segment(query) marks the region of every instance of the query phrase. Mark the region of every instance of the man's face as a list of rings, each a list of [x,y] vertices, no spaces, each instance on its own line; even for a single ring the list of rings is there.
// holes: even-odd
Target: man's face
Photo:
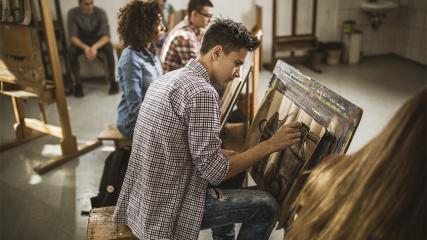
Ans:
[[[235,78],[240,76],[240,69],[243,64],[248,52],[247,48],[242,48],[238,51],[233,51],[227,54],[222,50],[216,58],[216,60],[214,56],[213,71],[213,79],[219,86],[225,87],[227,83],[231,82]],[[214,55],[219,53],[212,52]]]
[[[92,0],[82,0],[80,3],[80,7],[81,9],[84,14],[88,15],[92,14],[94,6],[94,1]]]
[[[209,24],[213,16],[213,11],[212,7],[206,6],[205,6],[199,10],[195,11],[192,12],[192,16],[191,20],[194,25],[199,28],[206,28]]]

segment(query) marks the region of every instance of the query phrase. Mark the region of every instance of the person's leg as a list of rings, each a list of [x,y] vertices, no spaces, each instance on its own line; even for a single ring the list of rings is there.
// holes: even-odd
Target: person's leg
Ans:
[[[114,58],[113,47],[111,43],[108,43],[106,44],[98,50],[98,52],[104,54],[106,57],[108,68],[108,79],[110,83],[109,94],[114,94],[118,92],[118,86],[116,81],[115,80],[115,63]]]
[[[228,224],[230,225],[219,226],[221,227],[212,228],[212,236],[214,240],[219,239],[234,239],[235,233],[235,224]],[[242,187],[246,172],[243,172],[231,178],[224,181],[215,188],[224,189],[238,189]]]
[[[242,223],[237,239],[248,240],[267,240],[276,224],[276,220],[278,205],[275,199],[267,192],[256,190],[246,190],[242,189],[226,190],[214,189],[210,188],[207,193],[205,205],[205,211],[202,222],[201,229],[205,229],[228,225],[235,223]],[[214,236],[214,240],[227,239]]]
[[[79,67],[79,63],[78,59],[80,55],[84,54],[84,52],[79,48],[73,45],[70,45],[68,49],[68,58],[71,70],[71,73],[74,80],[74,95],[77,97],[82,97],[83,93],[81,81],[79,73],[80,69]]]

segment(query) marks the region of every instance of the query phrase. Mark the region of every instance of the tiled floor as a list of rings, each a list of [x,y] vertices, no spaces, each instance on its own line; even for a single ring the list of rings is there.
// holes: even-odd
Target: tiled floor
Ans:
[[[43,137],[19,147],[0,153],[0,239],[85,239],[86,231],[87,217],[79,215],[81,210],[88,210],[90,206],[89,197],[96,194],[103,166],[103,162],[111,149],[111,144],[98,149],[66,163],[40,176],[32,171],[33,166],[48,159],[60,150],[54,137]],[[329,88],[353,102],[364,110],[364,115],[349,150],[353,152],[362,146],[380,130],[404,100],[422,87],[426,86],[427,68],[397,58],[389,57],[367,59],[358,65],[320,66],[324,73],[318,74],[298,65],[299,69]],[[67,98],[73,131],[79,142],[95,139],[99,131],[109,124],[114,122],[116,115],[115,111],[120,95],[111,96],[107,95],[107,86],[102,82],[84,85],[86,96],[80,100],[73,97]],[[10,100],[2,95],[0,101],[1,112],[0,141],[4,142],[13,139],[12,125],[14,118]],[[261,74],[259,99],[263,96],[271,74],[264,70]],[[55,104],[48,107],[48,118],[53,123],[57,123]],[[201,232],[199,239],[210,239],[210,231],[206,230]],[[275,231],[270,239],[282,239],[282,231]],[[35,112],[30,110],[27,114],[31,116],[37,116]]]

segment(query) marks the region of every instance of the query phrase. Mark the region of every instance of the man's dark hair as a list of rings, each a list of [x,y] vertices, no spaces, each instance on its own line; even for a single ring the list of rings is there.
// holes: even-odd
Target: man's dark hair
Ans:
[[[158,3],[153,1],[149,2],[143,1],[132,1],[120,9],[118,15],[118,33],[121,40],[122,40],[125,47],[129,46],[133,49],[138,51],[142,50],[146,47],[148,43],[154,41],[158,33],[157,28],[160,22],[161,9]]]
[[[210,26],[204,35],[200,50],[201,54],[206,54],[209,50],[218,45],[222,46],[224,48],[224,52],[227,54],[233,51],[238,51],[242,48],[246,48],[248,51],[252,51],[258,47],[260,43],[256,36],[249,32],[245,26],[241,23],[237,23],[229,19],[215,19],[214,23]]]
[[[213,5],[211,1],[209,0],[190,0],[188,4],[187,11],[189,18],[191,15],[192,11],[196,11],[200,12],[201,11],[203,7],[207,6],[209,7],[213,7]]]

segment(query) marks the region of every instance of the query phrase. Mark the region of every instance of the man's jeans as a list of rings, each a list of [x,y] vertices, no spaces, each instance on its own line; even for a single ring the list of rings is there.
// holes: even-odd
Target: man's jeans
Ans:
[[[276,200],[267,192],[255,190],[235,189],[225,189],[209,188],[206,198],[205,207],[205,211],[202,222],[201,229],[205,229],[228,225],[235,223],[242,223],[237,239],[246,240],[254,239],[255,240],[267,240],[276,224],[276,218],[278,207]],[[218,232],[214,232],[213,240],[225,240],[234,239],[234,232],[231,232],[232,236],[222,235]],[[228,234],[230,234],[229,229],[223,229]]]

